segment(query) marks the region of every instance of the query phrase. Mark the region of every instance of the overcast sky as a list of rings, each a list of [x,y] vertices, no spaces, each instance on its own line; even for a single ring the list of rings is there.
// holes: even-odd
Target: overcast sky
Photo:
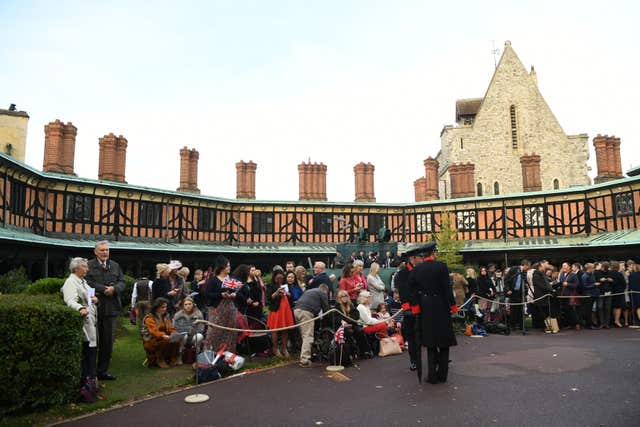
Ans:
[[[35,168],[42,169],[45,123],[57,119],[77,125],[75,172],[82,177],[98,178],[98,138],[112,131],[128,138],[126,180],[132,184],[175,190],[179,184],[179,149],[185,145],[200,152],[198,184],[203,194],[235,198],[235,162],[252,160],[257,163],[257,199],[298,200],[297,164],[308,159],[327,164],[327,194],[330,201],[354,201],[353,166],[361,160],[375,164],[375,194],[379,202],[413,202],[413,181],[423,174],[422,159],[438,154],[442,125],[454,123],[455,99],[484,96],[493,71],[492,39],[500,50],[508,39],[527,69],[534,64],[541,92],[567,134],[589,133],[593,177],[596,171],[591,138],[599,133],[621,137],[623,170],[640,164],[640,87],[638,83],[640,26],[638,2],[538,1],[515,7],[512,1],[461,1],[453,2],[344,0],[155,2],[131,1],[0,1],[0,107],[13,103],[30,115],[26,162]],[[558,168],[572,159],[558,159]]]

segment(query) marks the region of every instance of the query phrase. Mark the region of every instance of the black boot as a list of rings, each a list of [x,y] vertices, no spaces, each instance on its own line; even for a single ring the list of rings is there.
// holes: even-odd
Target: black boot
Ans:
[[[438,381],[444,383],[447,381],[448,372],[449,356],[449,347],[439,349],[438,359],[438,363],[437,376]]]
[[[428,372],[426,380],[429,383],[434,384],[438,383],[437,371],[437,367],[439,354],[437,348],[427,348],[428,364]]]

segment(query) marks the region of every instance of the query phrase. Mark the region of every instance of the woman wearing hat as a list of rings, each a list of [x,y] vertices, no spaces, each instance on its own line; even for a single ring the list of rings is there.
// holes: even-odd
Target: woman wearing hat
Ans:
[[[179,289],[173,289],[170,280],[170,275],[172,270],[170,264],[162,263],[156,264],[156,279],[153,283],[152,290],[152,300],[154,301],[159,298],[163,298],[171,302],[175,296],[179,293]],[[175,312],[175,305],[169,302],[167,310],[171,317]]]

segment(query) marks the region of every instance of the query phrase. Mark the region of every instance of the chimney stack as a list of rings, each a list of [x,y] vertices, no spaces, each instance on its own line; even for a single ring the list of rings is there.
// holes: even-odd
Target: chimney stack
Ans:
[[[120,135],[118,137],[111,133],[99,139],[99,159],[98,178],[101,180],[107,180],[119,182],[125,182],[126,156],[126,151],[128,143],[127,139]]]
[[[53,172],[74,175],[75,140],[77,133],[77,128],[69,121],[66,125],[58,119],[45,125],[45,145],[43,165],[43,170],[47,172]]]
[[[375,202],[374,187],[374,175],[375,167],[370,163],[361,162],[354,167],[355,181],[355,202]]]
[[[304,162],[298,165],[299,179],[299,200],[309,200],[326,201],[326,176],[327,166],[322,163],[304,163]]]
[[[617,179],[618,179],[623,177],[620,152],[621,139],[614,136],[602,136],[599,134],[593,139],[593,143],[596,153],[596,157],[598,174],[594,180],[595,184]]]
[[[255,179],[257,164],[251,161],[247,162],[241,161],[236,164],[237,180],[236,185],[237,189],[236,194],[236,199],[244,199],[255,200],[256,196],[255,191]]]
[[[180,186],[177,191],[193,193],[199,194],[200,192],[197,185],[199,152],[195,149],[188,149],[185,145],[180,151]]]
[[[438,161],[430,157],[428,159],[424,160],[425,174],[424,200],[439,200],[439,177],[438,173],[439,165]]]
[[[421,177],[414,181],[415,202],[420,202],[425,201],[427,200],[426,195],[426,179],[425,177]]]

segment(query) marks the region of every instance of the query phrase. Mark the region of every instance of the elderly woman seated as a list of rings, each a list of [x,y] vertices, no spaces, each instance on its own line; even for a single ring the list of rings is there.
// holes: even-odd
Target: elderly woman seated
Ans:
[[[144,348],[147,354],[147,367],[157,366],[161,368],[168,368],[177,364],[178,354],[182,335],[177,332],[172,323],[171,318],[167,312],[169,301],[164,298],[157,298],[153,303],[150,313],[144,319],[144,324],[142,332]]]
[[[360,317],[360,323],[364,326],[363,331],[367,334],[379,334],[379,336],[387,336],[387,322],[384,320],[375,319],[372,315],[370,310],[371,296],[368,291],[361,291],[358,300],[357,310]]]
[[[203,341],[204,335],[204,324],[193,324],[198,320],[203,320],[203,316],[199,309],[195,305],[194,300],[190,297],[186,297],[183,302],[183,308],[174,315],[173,323],[178,333],[182,333],[183,336],[180,342],[180,347],[179,354],[182,354],[185,345],[196,346]],[[178,357],[178,364],[182,364],[182,359]]]

